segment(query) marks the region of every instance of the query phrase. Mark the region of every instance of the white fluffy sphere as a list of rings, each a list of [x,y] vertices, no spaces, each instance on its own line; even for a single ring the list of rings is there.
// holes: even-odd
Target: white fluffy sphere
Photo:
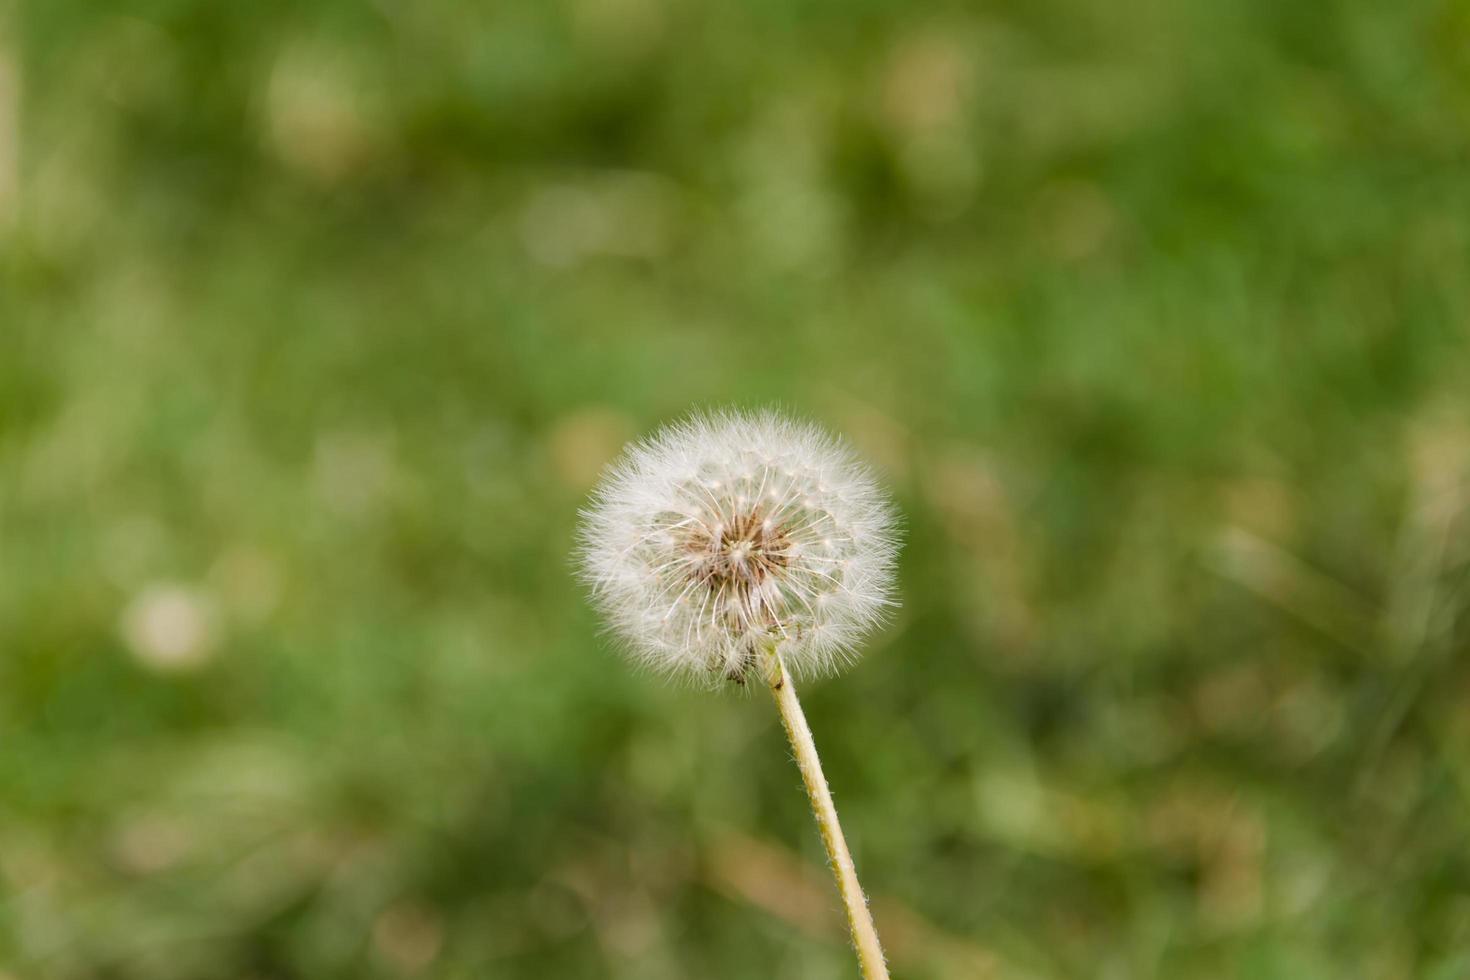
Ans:
[[[856,644],[893,603],[893,569],[897,548],[894,510],[866,467],[840,442],[817,427],[765,412],[703,415],[667,427],[629,448],[608,470],[582,517],[580,560],[595,601],[635,659],[659,671],[706,680],[742,680],[760,651],[774,644],[793,673],[806,676],[831,672],[853,656]]]

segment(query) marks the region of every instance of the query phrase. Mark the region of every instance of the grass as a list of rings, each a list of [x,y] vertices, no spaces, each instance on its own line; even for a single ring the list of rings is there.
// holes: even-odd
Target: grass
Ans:
[[[576,509],[622,441],[698,405],[776,403],[848,433],[896,491],[907,520],[902,614],[848,674],[803,691],[854,854],[899,977],[1454,977],[1470,969],[1467,475],[1470,19],[1450,2],[1023,3],[763,2],[715,8],[674,0],[300,5],[11,0],[0,12],[0,964],[7,978],[849,977],[841,922],[775,715],[760,699],[672,689],[626,670],[599,638],[567,564]]]

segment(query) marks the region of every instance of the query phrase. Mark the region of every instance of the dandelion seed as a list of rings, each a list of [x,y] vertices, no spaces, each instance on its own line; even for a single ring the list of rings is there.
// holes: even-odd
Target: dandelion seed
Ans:
[[[710,681],[745,672],[759,647],[779,640],[786,665],[799,677],[828,674],[852,658],[855,645],[881,618],[891,603],[895,536],[892,510],[869,473],[841,443],[816,428],[766,413],[702,416],[673,426],[630,448],[604,478],[584,519],[581,559],[594,599],[633,657],[658,670]],[[751,483],[770,488],[760,495],[747,492]],[[832,558],[841,560],[844,574],[833,575]],[[696,609],[704,621],[690,624]],[[787,461],[778,468],[767,460]]]
[[[145,589],[124,610],[120,624],[120,631],[127,646],[142,665],[163,673],[181,673],[198,669],[206,664],[214,654],[217,640],[217,625],[213,606],[206,596],[192,589],[177,585],[159,584]]]
[[[897,549],[894,513],[866,468],[840,443],[821,430],[768,413],[695,416],[630,447],[604,477],[582,522],[581,568],[597,605],[634,659],[663,672],[709,682],[727,680],[744,685],[750,672],[758,672],[772,691],[826,845],[865,979],[886,980],[888,975],[876,933],[789,670],[801,676],[828,673],[854,658],[856,643],[879,622],[893,602],[893,567]]]

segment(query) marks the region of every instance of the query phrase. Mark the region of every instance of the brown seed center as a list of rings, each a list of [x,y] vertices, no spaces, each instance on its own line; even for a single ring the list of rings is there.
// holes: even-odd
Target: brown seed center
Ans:
[[[756,587],[788,564],[789,539],[781,526],[777,525],[757,509],[738,514],[727,523],[699,527],[687,536],[683,547],[697,559],[690,573],[715,592],[727,586],[742,591]]]

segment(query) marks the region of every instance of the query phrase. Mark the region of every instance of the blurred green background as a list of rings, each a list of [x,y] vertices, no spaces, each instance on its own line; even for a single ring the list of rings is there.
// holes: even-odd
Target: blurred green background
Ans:
[[[683,0],[281,2],[0,0],[0,975],[7,980],[286,980],[290,978],[836,978],[856,976],[797,774],[767,698],[676,689],[627,669],[601,638],[568,563],[577,507],[621,443],[697,406],[776,404],[847,434],[880,469],[906,515],[902,611],[854,669],[803,693],[898,978],[1457,978],[1470,975],[1470,12],[1466,2],[766,0],[719,5]]]

